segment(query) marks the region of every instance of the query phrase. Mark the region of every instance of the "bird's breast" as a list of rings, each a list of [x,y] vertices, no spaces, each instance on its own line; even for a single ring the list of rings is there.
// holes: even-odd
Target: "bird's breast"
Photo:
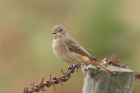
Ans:
[[[57,40],[53,40],[52,47],[54,52],[57,57],[63,61],[68,63],[71,64],[78,64],[87,62],[87,61],[90,59],[85,56],[83,56],[70,50],[69,49],[66,44],[65,44],[63,40],[55,39]]]
[[[66,57],[65,56],[69,50],[66,46],[64,42],[63,41],[58,39],[54,39],[52,45],[53,50],[56,56],[62,60],[65,59],[62,57]]]

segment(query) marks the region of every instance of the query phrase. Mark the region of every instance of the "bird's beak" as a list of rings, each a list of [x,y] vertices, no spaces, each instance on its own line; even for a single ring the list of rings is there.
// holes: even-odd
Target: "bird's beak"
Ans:
[[[54,32],[52,32],[52,34],[57,34]]]

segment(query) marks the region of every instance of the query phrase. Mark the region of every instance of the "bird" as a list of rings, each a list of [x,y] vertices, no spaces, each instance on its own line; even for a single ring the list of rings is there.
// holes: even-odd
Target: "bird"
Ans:
[[[72,38],[66,30],[64,26],[62,25],[57,25],[53,27],[52,32],[53,36],[52,47],[53,50],[55,55],[61,60],[71,65],[75,65],[86,64],[84,65],[90,64],[96,66],[97,66],[106,70],[109,72],[111,72],[110,70],[106,68],[107,67],[101,64],[92,56],[77,42],[74,38]]]

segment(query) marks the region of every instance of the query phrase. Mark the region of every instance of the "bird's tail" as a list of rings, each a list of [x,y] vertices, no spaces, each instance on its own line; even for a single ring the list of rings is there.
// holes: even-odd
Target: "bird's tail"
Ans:
[[[110,70],[106,68],[106,67],[95,60],[94,59],[90,59],[91,63],[92,64],[100,67],[108,71],[108,72],[112,72]]]

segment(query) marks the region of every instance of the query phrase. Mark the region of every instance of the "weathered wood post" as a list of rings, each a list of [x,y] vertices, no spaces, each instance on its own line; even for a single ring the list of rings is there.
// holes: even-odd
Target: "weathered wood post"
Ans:
[[[83,93],[132,93],[133,87],[134,73],[135,72],[129,69],[123,68],[112,66],[108,66],[107,68],[116,73],[114,74],[112,73],[110,74],[106,71],[102,69],[96,69],[95,66],[86,67],[88,68],[88,70],[83,68],[84,76],[85,74],[84,80]]]

